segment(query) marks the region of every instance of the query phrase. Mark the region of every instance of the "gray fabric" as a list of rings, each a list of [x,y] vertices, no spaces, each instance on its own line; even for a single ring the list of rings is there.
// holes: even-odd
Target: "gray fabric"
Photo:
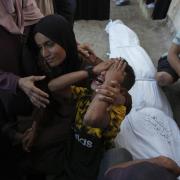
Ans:
[[[132,156],[126,149],[122,148],[114,148],[109,150],[105,153],[104,154],[103,159],[102,159],[99,172],[98,180],[103,180],[104,176],[104,174],[108,168],[109,168],[114,165],[118,164],[132,160]]]

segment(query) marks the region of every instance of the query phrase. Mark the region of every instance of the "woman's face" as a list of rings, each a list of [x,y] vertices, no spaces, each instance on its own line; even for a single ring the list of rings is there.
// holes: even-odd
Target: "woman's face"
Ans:
[[[48,64],[51,67],[55,67],[63,63],[63,62],[66,57],[66,53],[64,49],[58,44],[51,40],[47,37],[44,35],[40,33],[36,33],[35,38],[36,43],[40,49],[40,53],[43,58]]]

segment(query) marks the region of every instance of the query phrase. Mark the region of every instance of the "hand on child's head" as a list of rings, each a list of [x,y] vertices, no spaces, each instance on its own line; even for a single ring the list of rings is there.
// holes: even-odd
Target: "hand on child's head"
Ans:
[[[79,43],[77,47],[78,47],[78,49],[79,53],[80,53],[86,57],[89,57],[90,55],[94,55],[94,51],[91,49],[89,44],[85,43],[81,44]]]
[[[105,80],[109,82],[108,83],[113,80],[118,81],[120,83],[122,83],[124,79],[126,72],[125,74],[126,63],[124,61],[120,60],[116,61],[114,61],[114,62],[107,71],[105,76]]]
[[[93,72],[97,75],[104,71],[106,71],[111,67],[114,62],[112,61],[108,61],[110,60],[106,61],[100,63],[93,68]]]

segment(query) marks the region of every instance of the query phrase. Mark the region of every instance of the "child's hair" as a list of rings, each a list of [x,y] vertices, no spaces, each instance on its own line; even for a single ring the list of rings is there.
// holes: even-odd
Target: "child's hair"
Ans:
[[[127,64],[125,69],[126,75],[122,84],[122,86],[128,90],[130,90],[134,84],[135,82],[135,75],[134,71],[131,66],[130,66],[126,60],[124,60]]]

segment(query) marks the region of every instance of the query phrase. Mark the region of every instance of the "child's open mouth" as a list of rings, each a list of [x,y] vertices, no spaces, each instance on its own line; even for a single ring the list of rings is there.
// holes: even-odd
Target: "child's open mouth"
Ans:
[[[95,83],[99,85],[103,84],[104,80],[105,79],[101,77],[99,76],[98,76],[95,81],[97,82]]]

